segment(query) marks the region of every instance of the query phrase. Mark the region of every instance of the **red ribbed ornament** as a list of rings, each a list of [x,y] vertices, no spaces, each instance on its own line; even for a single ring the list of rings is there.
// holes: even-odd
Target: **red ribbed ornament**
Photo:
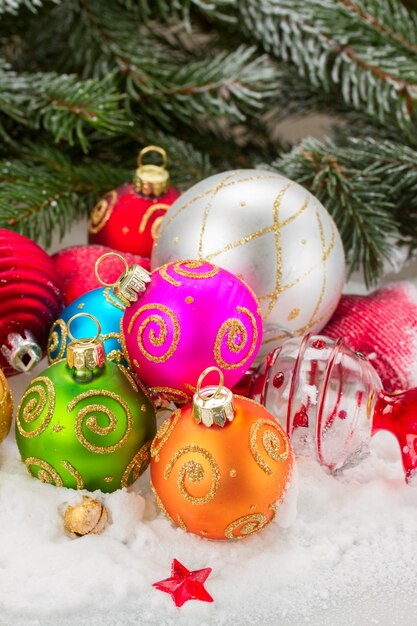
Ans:
[[[90,214],[88,240],[90,244],[98,244],[110,247],[121,252],[127,252],[145,257],[150,257],[154,240],[157,236],[159,226],[167,210],[179,196],[180,192],[169,184],[169,173],[165,168],[167,161],[166,151],[157,146],[148,146],[141,151],[137,161],[138,165],[133,183],[127,183],[109,193],[101,198]],[[150,152],[158,153],[162,158],[162,166],[141,163],[143,156]]]
[[[29,238],[5,229],[0,229],[0,367],[7,376],[23,371],[29,371],[40,359],[45,351],[50,327],[62,310],[64,303],[61,281],[48,254]]]

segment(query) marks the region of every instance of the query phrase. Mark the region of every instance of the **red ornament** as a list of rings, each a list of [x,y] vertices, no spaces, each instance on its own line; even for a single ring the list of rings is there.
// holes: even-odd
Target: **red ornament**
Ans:
[[[61,280],[49,255],[33,241],[21,235],[5,229],[0,229],[0,366],[6,376],[29,370],[40,360],[45,351],[50,327],[60,313],[64,305]]]
[[[186,601],[194,599],[207,602],[213,602],[213,599],[204,587],[204,583],[212,571],[212,568],[205,568],[198,570],[190,571],[176,559],[173,559],[171,567],[171,577],[153,584],[153,586],[160,590],[170,594],[177,607],[181,607]]]
[[[141,151],[138,157],[138,164],[133,183],[127,183],[109,193],[100,200],[91,213],[89,223],[89,242],[109,246],[116,250],[149,257],[151,253],[154,240],[161,221],[167,210],[181,193],[173,187],[168,187],[169,175],[165,168],[167,160],[166,153],[163,149],[156,146],[148,146]],[[163,162],[162,166],[150,165],[142,165],[142,157],[149,152],[157,152],[162,156]]]
[[[414,366],[417,355],[417,290],[411,283],[401,282],[385,286],[368,295],[343,295],[337,308],[322,334],[334,338],[343,337],[344,342],[354,351],[360,351],[368,356],[387,390],[404,389],[417,385],[417,371]]]
[[[79,297],[92,290],[102,286],[95,274],[95,262],[103,255],[114,251],[109,247],[98,245],[80,245],[66,248],[51,256],[56,268],[63,281],[65,300],[67,306]],[[114,283],[120,276],[123,270],[123,266],[117,257],[107,257],[100,266],[100,275],[105,283]],[[123,256],[129,265],[136,264],[150,271],[150,259],[125,252]]]

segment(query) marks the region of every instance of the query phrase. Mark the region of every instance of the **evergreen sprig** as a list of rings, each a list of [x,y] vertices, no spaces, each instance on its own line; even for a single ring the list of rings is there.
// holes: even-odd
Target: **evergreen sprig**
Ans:
[[[328,93],[336,91],[350,108],[362,111],[380,124],[395,125],[409,138],[417,142],[417,20],[415,15],[395,0],[231,0],[229,5],[233,11],[238,29],[244,24],[248,37],[254,37],[263,48],[278,58],[295,66],[302,80],[307,81],[315,88]],[[401,23],[406,25],[395,31]]]
[[[372,284],[382,273],[384,261],[390,260],[395,246],[402,242],[412,251],[417,245],[417,151],[390,140],[378,141],[371,138],[351,138],[346,130],[345,135],[339,133],[338,142],[327,140],[323,142],[309,138],[271,165],[275,168],[308,187],[321,201],[334,217],[342,236],[351,272],[362,267],[367,285]]]
[[[80,81],[76,75],[59,75],[55,73],[15,73],[3,62],[0,66],[0,126],[2,116],[6,116],[21,124],[36,129],[42,128],[50,133],[55,141],[65,140],[71,145],[78,143],[85,152],[89,147],[91,131],[98,131],[103,134],[112,135],[129,131],[130,126],[128,118],[120,103],[123,96],[115,90],[110,77]]]
[[[126,163],[117,163],[117,155],[106,155],[94,154],[84,159],[46,144],[33,144],[25,146],[19,158],[0,159],[0,228],[10,228],[43,243],[46,247],[50,245],[53,233],[57,231],[61,237],[78,217],[88,214],[101,195],[125,182],[133,179],[134,159],[126,159]],[[207,155],[201,153],[188,144],[173,137],[160,134],[154,138],[172,154],[177,156],[169,163],[173,184],[183,187],[195,180],[215,173]],[[112,162],[102,160],[102,156],[114,158]],[[127,154],[132,155],[132,144]]]
[[[101,194],[131,178],[137,152],[144,145],[157,142],[169,152],[172,183],[186,186],[219,170],[254,166],[265,160],[311,190],[332,213],[342,234],[351,269],[362,266],[368,283],[378,278],[398,241],[413,251],[417,246],[417,16],[395,0],[105,0],[0,0],[0,55],[7,61],[0,63],[0,132],[5,140],[0,145],[0,226],[13,228],[48,243],[55,226],[62,233],[78,215],[88,212]],[[330,140],[306,140],[286,155],[275,130],[276,123],[289,115],[303,115],[314,110],[334,114],[337,125]]]

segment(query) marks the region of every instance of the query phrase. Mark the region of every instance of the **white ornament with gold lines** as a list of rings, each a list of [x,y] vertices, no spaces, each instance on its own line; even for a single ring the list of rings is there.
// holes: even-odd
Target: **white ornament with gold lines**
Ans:
[[[318,199],[300,185],[276,173],[260,170],[234,170],[215,175],[201,181],[188,190],[174,202],[162,220],[152,256],[152,269],[174,260],[197,259],[209,261],[242,277],[256,294],[262,308],[264,337],[260,355],[265,354],[281,343],[288,333],[303,334],[307,332],[317,332],[325,325],[338,304],[345,280],[345,263],[343,246],[335,223]]]

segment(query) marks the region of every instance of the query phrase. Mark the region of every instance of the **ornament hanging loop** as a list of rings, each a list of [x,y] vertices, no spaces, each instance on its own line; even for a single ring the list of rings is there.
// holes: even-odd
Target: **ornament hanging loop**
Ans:
[[[104,253],[96,262],[95,267],[95,274],[98,280],[103,286],[112,288],[114,294],[125,307],[129,306],[132,302],[136,302],[139,294],[146,290],[146,285],[151,280],[149,272],[137,264],[128,265],[127,261],[119,254],[114,252]],[[125,267],[124,271],[114,283],[106,283],[99,277],[99,267],[102,261],[105,257],[115,257],[119,259],[124,263]]]
[[[200,375],[197,382],[196,389],[196,394],[202,401],[207,400],[207,395],[203,396],[201,394],[201,385],[204,379],[211,372],[217,372],[219,375],[219,381],[218,386],[214,393],[211,397],[213,399],[219,397],[224,386],[224,376],[222,371],[218,367],[212,366],[205,369]]]
[[[121,255],[115,252],[110,252],[104,254],[97,259],[94,270],[95,271],[95,275],[98,281],[102,286],[109,287],[113,287],[115,283],[107,283],[100,277],[99,272],[99,268],[103,260],[110,257],[115,257],[121,260],[124,266],[124,271],[123,273],[127,272],[129,267],[127,262],[125,258]]]
[[[96,372],[104,367],[106,358],[103,340],[100,338],[101,328],[99,321],[92,315],[88,313],[77,313],[68,320],[67,325],[67,331],[68,335],[71,340],[67,347],[67,365],[71,370],[73,378],[78,382],[83,383],[91,381],[94,377]],[[97,328],[96,335],[92,338],[74,338],[70,330],[70,326],[76,318],[89,318],[95,323]]]
[[[229,421],[232,421],[234,417],[233,396],[232,392],[224,386],[224,379],[223,372],[218,368],[213,366],[205,369],[199,377],[193,399],[193,409],[194,417],[197,423],[202,423],[208,427],[215,425],[222,427]],[[217,386],[208,386],[201,389],[201,385],[204,379],[210,372],[217,372],[219,375],[219,382]]]
[[[76,343],[80,343],[84,344],[96,342],[99,338],[101,333],[101,326],[97,318],[91,314],[82,312],[74,315],[68,320],[67,325],[67,332],[69,337],[72,342]],[[93,338],[89,337],[77,338],[74,337],[71,332],[70,327],[73,321],[78,318],[85,318],[83,317],[89,318],[93,321],[96,326],[96,333]]]
[[[139,168],[143,166],[143,158],[147,153],[155,152],[160,155],[162,159],[162,163],[160,167],[166,170],[167,164],[167,155],[166,151],[162,148],[158,146],[154,145],[150,145],[143,148],[139,153],[137,160],[137,165]]]

